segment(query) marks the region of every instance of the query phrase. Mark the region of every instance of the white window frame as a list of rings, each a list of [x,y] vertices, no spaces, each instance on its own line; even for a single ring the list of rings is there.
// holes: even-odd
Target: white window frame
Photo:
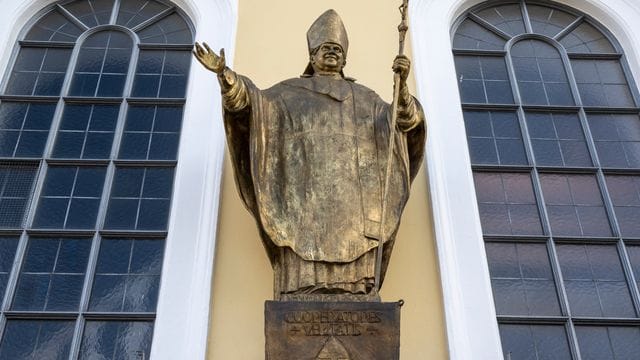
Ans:
[[[425,109],[428,127],[426,162],[431,199],[444,306],[449,355],[451,360],[482,359],[502,359],[502,352],[475,192],[452,50],[451,31],[455,21],[470,8],[482,2],[478,0],[412,0],[410,4],[410,28],[413,52],[413,59],[418,97]],[[640,82],[640,3],[629,0],[561,0],[554,2],[568,6],[589,15],[611,31],[621,44],[635,80]]]
[[[150,358],[155,360],[172,359],[206,359],[215,246],[225,144],[219,88],[214,76],[203,68],[193,59],[191,67],[184,110],[183,123],[168,233]],[[227,63],[233,63],[238,9],[238,0],[173,0],[172,2],[188,16],[196,29],[195,38],[199,41],[207,41],[213,49],[226,48]],[[57,0],[0,0],[0,61],[0,73],[4,74],[12,58],[16,42],[22,30],[46,7]]]

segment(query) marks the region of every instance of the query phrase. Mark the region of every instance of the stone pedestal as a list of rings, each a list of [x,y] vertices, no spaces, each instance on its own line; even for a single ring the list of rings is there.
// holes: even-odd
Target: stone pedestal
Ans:
[[[373,302],[308,302],[286,301],[266,301],[265,307],[266,360],[313,360],[318,359],[329,360],[399,360],[400,323],[400,309],[402,302],[387,303]]]

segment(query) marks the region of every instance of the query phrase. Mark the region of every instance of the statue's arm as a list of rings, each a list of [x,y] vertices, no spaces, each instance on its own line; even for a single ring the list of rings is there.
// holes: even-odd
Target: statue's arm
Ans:
[[[397,107],[397,128],[404,132],[408,132],[421,125],[424,121],[424,117],[421,106],[418,102],[409,92],[406,80],[408,77],[410,69],[410,60],[405,56],[401,55],[396,58],[392,67],[394,71],[400,74],[398,106]]]
[[[212,51],[206,43],[202,45],[196,43],[193,53],[198,61],[207,69],[217,74],[217,77],[221,88],[223,104],[226,111],[233,112],[238,112],[250,106],[250,97],[244,80],[228,67],[226,65],[224,49],[221,49],[219,55]]]

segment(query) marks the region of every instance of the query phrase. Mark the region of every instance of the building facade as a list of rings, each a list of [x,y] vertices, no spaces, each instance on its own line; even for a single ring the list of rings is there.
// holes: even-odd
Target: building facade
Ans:
[[[0,359],[41,358],[170,359],[261,359],[264,353],[263,302],[272,297],[272,272],[254,223],[237,194],[225,148],[219,90],[214,74],[205,71],[188,53],[194,41],[205,41],[214,49],[225,48],[229,66],[264,88],[302,73],[308,61],[305,34],[310,24],[329,7],[342,16],[351,41],[345,72],[390,101],[392,89],[391,63],[397,50],[398,3],[377,1],[127,0],[2,0],[0,19],[0,185]],[[640,74],[640,3],[630,0],[490,1],[410,0],[410,45],[412,64],[411,88],[423,105],[428,123],[425,168],[414,182],[381,295],[386,302],[403,299],[401,347],[402,359],[632,359],[640,350],[640,296],[636,279],[640,277],[640,100],[636,80]]]

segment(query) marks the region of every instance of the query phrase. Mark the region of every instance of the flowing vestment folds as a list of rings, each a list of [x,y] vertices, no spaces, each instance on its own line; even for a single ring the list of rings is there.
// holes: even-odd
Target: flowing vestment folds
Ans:
[[[255,218],[274,270],[276,299],[283,293],[343,292],[348,293],[368,293],[373,286],[375,271],[375,250],[378,246],[389,138],[390,106],[371,90],[352,81],[341,78],[314,76],[286,80],[266,90],[260,90],[247,78],[236,75],[236,84],[223,91],[225,127],[236,180],[243,202]],[[399,111],[389,188],[386,220],[384,226],[384,254],[382,272],[384,276],[402,212],[408,198],[411,182],[417,173],[423,156],[425,135],[424,114],[417,100],[411,98],[411,102]]]

